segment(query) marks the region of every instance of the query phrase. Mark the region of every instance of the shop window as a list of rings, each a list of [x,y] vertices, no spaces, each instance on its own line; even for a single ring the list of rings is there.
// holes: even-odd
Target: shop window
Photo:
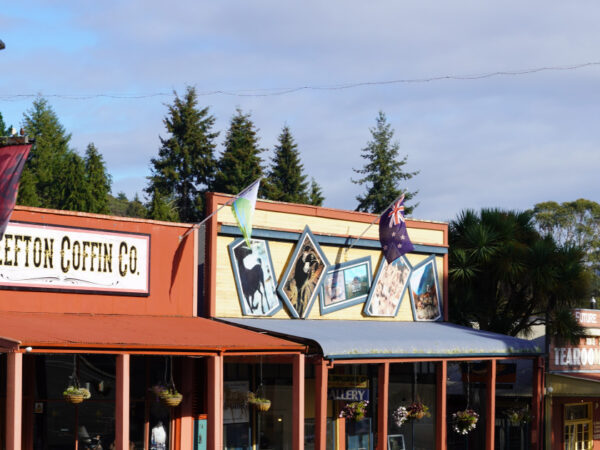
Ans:
[[[564,450],[591,450],[593,447],[592,434],[592,403],[579,403],[577,404],[566,404],[564,411]]]
[[[388,440],[389,448],[404,448],[408,450],[426,448],[435,448],[435,441],[436,431],[435,427],[436,407],[436,363],[412,363],[390,364],[390,371],[388,406],[388,434],[393,438]],[[419,420],[408,420],[399,427],[394,417],[394,412],[401,406],[408,407],[414,402],[422,403],[428,409],[427,414]]]
[[[271,449],[284,450],[292,448],[293,393],[292,384],[292,369],[291,364],[269,364],[260,362],[247,364],[226,363],[224,370],[224,404],[223,417],[224,427],[223,431],[224,443],[224,448],[228,450],[246,450],[254,447],[258,450],[267,450]],[[267,411],[260,411],[258,407],[247,404],[248,392],[253,392],[256,396],[270,400],[271,404]]]

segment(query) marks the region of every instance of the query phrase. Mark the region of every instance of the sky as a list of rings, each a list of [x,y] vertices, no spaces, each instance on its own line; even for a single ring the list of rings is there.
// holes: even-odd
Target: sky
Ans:
[[[71,137],[71,146],[82,154],[91,141],[102,153],[113,180],[112,193],[142,194],[150,172],[150,159],[158,154],[160,136],[167,137],[163,121],[174,92],[183,93],[188,85],[197,88],[199,104],[215,116],[219,155],[230,120],[237,107],[250,114],[258,130],[265,163],[269,163],[283,125],[289,126],[298,145],[306,174],[321,185],[327,207],[353,210],[366,188],[351,182],[366,162],[361,156],[379,111],[384,111],[407,162],[403,169],[420,173],[400,188],[418,192],[414,218],[441,221],[453,220],[463,209],[489,207],[523,210],[548,199],[561,202],[584,198],[600,202],[600,125],[600,53],[599,2],[515,1],[343,1],[176,1],[55,1],[8,2],[0,13],[0,38],[7,46],[0,53],[0,110],[6,123],[18,128],[37,95],[45,96]]]

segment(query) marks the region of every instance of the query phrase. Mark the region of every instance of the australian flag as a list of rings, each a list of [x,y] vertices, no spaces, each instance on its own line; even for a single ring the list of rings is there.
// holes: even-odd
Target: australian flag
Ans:
[[[3,235],[15,205],[21,173],[28,156],[31,146],[29,143],[28,145],[15,145],[0,147],[0,240]]]
[[[379,231],[380,241],[384,255],[389,264],[404,254],[412,251],[414,247],[409,238],[407,233],[407,229],[404,216],[404,194],[399,198],[380,216]]]

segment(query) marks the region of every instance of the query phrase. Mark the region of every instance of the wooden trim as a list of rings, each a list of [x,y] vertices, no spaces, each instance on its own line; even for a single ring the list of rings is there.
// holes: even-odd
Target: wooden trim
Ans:
[[[379,389],[377,401],[378,401],[378,430],[377,437],[378,435],[377,450],[387,450],[388,422],[388,412],[389,390],[389,362],[384,362],[378,366],[378,383]]]
[[[447,252],[443,257],[443,302],[444,312],[443,310],[444,321],[449,322],[449,255]],[[443,244],[449,249],[449,232],[448,227],[445,227],[443,234]]]
[[[447,361],[444,360],[437,363],[437,380],[436,403],[436,450],[447,450],[447,423],[446,419],[447,415]]]
[[[129,450],[130,432],[130,354],[122,354],[116,356],[116,410],[115,415],[116,429],[115,438],[116,450]]]
[[[377,215],[375,214],[353,211],[307,205],[279,202],[264,200],[257,200],[256,209],[266,211],[301,215],[357,222],[361,222],[369,225]],[[441,222],[426,221],[411,219],[406,219],[407,227],[434,230],[442,230],[447,227],[447,223]],[[208,195],[214,198],[217,205],[222,205],[235,196],[219,193],[209,193]],[[214,211],[214,208],[209,211]]]
[[[392,363],[406,363],[429,362],[437,362],[444,361],[451,362],[474,361],[497,361],[517,359],[534,359],[538,357],[529,355],[526,356],[511,355],[507,356],[499,356],[489,357],[485,356],[463,357],[443,357],[421,358],[376,358],[376,357],[369,359],[365,358],[357,359],[342,359],[330,360],[330,365],[332,366],[350,364],[380,364],[385,362]]]
[[[5,441],[7,449],[22,449],[22,418],[23,364],[23,353],[12,352],[7,354],[6,394],[5,429]]]
[[[236,355],[291,355],[306,352],[305,347],[298,349],[290,349],[287,347],[271,347],[268,349],[259,346],[253,347],[247,347],[249,350],[230,350],[227,348],[216,348],[207,350],[203,349],[196,350],[173,348],[150,348],[142,346],[130,347],[109,347],[103,344],[86,344],[86,346],[70,346],[66,344],[58,346],[42,346],[33,343],[31,353],[83,353],[117,354],[158,355],[200,356],[209,356],[217,354]],[[23,353],[25,349],[21,348],[18,352]]]
[[[486,417],[485,450],[494,450],[495,444],[495,411],[496,389],[496,361],[492,359],[489,363],[489,369],[487,374],[486,387],[487,400],[486,405]]]
[[[192,315],[197,318],[198,315],[198,304],[200,299],[198,289],[198,276],[199,254],[198,256],[199,248],[199,231],[196,227],[192,233],[192,241],[193,263],[193,272],[192,297],[193,301],[192,310]]]
[[[327,398],[328,376],[328,369],[326,361],[322,359],[315,365],[315,445],[314,450],[326,450],[327,416]]]
[[[216,303],[217,255],[218,215],[214,214],[207,224],[205,236],[206,239],[205,244],[205,288],[204,290],[205,294],[204,303],[206,308],[205,313],[206,317],[215,317],[216,313]],[[213,213],[218,207],[216,195],[208,194],[208,213]]]
[[[180,426],[180,436],[179,443],[180,449],[193,449],[194,429],[193,406],[193,389],[195,373],[194,372],[195,367],[194,360],[190,358],[184,358],[181,362],[181,380],[183,399],[181,407]]]
[[[223,446],[223,419],[222,415],[223,411],[223,357],[220,355],[209,357],[207,363],[207,384],[210,388],[207,393],[208,419],[207,423],[208,427],[207,432],[208,449],[213,450],[222,450]]]
[[[298,354],[293,359],[293,409],[292,450],[303,450],[305,438],[304,433],[305,411],[305,358],[303,354]]]
[[[543,393],[544,385],[544,362],[542,357],[536,359],[533,363],[532,396],[532,410],[531,433],[531,446],[532,450],[541,450],[542,446],[542,421],[543,417],[542,410]]]

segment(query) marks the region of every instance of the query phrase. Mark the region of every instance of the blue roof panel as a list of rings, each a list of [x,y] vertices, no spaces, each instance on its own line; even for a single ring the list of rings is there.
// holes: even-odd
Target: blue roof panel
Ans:
[[[260,331],[264,331],[287,338],[311,341],[320,347],[324,357],[330,359],[383,358],[464,357],[517,356],[539,355],[543,350],[534,342],[527,340],[461,326],[445,322],[407,322],[366,320],[360,321],[324,320],[259,319],[253,318],[219,318],[229,323]]]

